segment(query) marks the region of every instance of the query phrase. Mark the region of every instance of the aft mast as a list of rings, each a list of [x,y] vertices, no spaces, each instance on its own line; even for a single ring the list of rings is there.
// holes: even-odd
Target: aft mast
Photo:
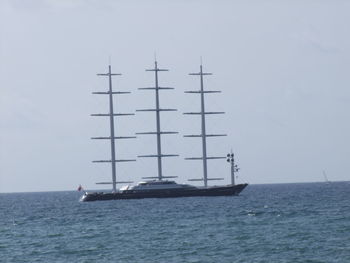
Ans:
[[[139,158],[148,157],[152,157],[157,158],[158,170],[158,176],[156,177],[153,176],[149,177],[142,177],[145,178],[152,178],[160,180],[164,178],[175,178],[175,176],[164,176],[162,172],[162,157],[175,157],[180,155],[174,154],[163,154],[161,144],[161,135],[166,134],[176,134],[179,132],[167,131],[161,131],[160,118],[160,112],[165,111],[178,111],[175,109],[168,109],[160,108],[160,104],[159,91],[162,90],[169,90],[175,88],[167,87],[160,87],[158,80],[158,72],[165,71],[169,71],[166,69],[162,69],[158,68],[157,60],[156,62],[155,60],[153,69],[147,69],[146,71],[154,72],[155,78],[155,86],[153,87],[139,88],[139,90],[155,90],[155,109],[147,109],[137,110],[137,112],[143,112],[150,111],[156,113],[156,132],[147,132],[135,133],[141,135],[157,135],[157,155],[142,155],[138,156]]]
[[[137,138],[134,136],[121,136],[115,137],[115,129],[114,116],[124,116],[135,115],[132,113],[114,113],[113,102],[113,95],[120,94],[129,94],[130,92],[113,91],[112,86],[112,76],[119,76],[122,74],[116,73],[112,73],[111,69],[111,65],[109,65],[108,73],[96,74],[99,76],[107,76],[109,80],[109,90],[106,92],[93,92],[93,94],[97,94],[108,95],[109,99],[109,113],[105,114],[91,114],[91,116],[105,116],[109,117],[110,121],[110,137],[93,137],[90,139],[101,139],[110,140],[111,148],[111,160],[98,160],[92,162],[99,163],[111,163],[112,173],[112,182],[108,182],[96,183],[99,184],[112,184],[113,192],[116,192],[116,183],[129,183],[127,182],[116,182],[116,162],[124,162],[137,161],[134,159],[116,159],[115,148],[115,139],[126,139]]]
[[[200,94],[201,102],[201,112],[188,112],[183,114],[192,115],[201,115],[201,134],[197,135],[186,135],[183,137],[200,137],[202,140],[202,157],[197,157],[185,158],[185,160],[202,160],[203,166],[203,178],[197,179],[189,179],[189,181],[204,181],[204,186],[207,187],[208,185],[208,180],[223,180],[223,178],[208,178],[207,160],[212,159],[224,159],[227,157],[207,157],[207,137],[211,137],[226,136],[226,134],[206,134],[206,114],[224,114],[224,112],[205,112],[205,98],[204,94],[211,93],[219,93],[222,91],[208,91],[204,90],[203,77],[207,75],[212,75],[212,73],[207,73],[203,72],[203,67],[201,63],[199,73],[191,73],[188,75],[200,76],[200,90],[196,91],[185,91],[185,93],[191,93]]]

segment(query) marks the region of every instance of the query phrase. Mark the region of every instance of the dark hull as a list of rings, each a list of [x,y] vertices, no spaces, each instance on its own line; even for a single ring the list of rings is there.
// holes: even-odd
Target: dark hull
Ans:
[[[173,190],[162,190],[142,191],[137,191],[127,190],[122,192],[112,193],[94,192],[96,193],[87,193],[82,196],[81,201],[85,202],[90,201],[118,200],[127,199],[132,199],[155,198],[167,198],[184,197],[207,196],[227,196],[238,195],[248,184],[239,184],[232,186],[233,185],[223,186],[217,186],[205,188],[194,188],[183,190],[179,189]]]

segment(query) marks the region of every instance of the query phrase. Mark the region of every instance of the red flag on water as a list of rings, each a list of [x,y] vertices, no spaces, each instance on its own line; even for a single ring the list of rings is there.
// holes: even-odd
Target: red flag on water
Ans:
[[[84,190],[83,189],[83,188],[80,184],[77,190],[80,191]]]

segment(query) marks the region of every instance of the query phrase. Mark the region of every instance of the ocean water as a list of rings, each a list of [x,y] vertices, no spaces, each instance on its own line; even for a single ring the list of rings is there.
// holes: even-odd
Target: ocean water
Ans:
[[[249,185],[238,197],[200,197],[186,198],[129,200],[83,203],[77,201],[82,193],[74,192],[23,193],[11,194],[0,194],[0,262],[250,262],[350,262],[350,182],[337,182],[328,184],[324,183],[262,185]]]

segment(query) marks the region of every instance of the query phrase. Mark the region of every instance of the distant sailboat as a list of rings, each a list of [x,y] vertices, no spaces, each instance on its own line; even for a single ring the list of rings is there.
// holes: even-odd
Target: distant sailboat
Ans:
[[[324,179],[325,179],[325,183],[329,184],[332,182],[330,181],[329,181],[326,173],[324,169],[323,171]]]

